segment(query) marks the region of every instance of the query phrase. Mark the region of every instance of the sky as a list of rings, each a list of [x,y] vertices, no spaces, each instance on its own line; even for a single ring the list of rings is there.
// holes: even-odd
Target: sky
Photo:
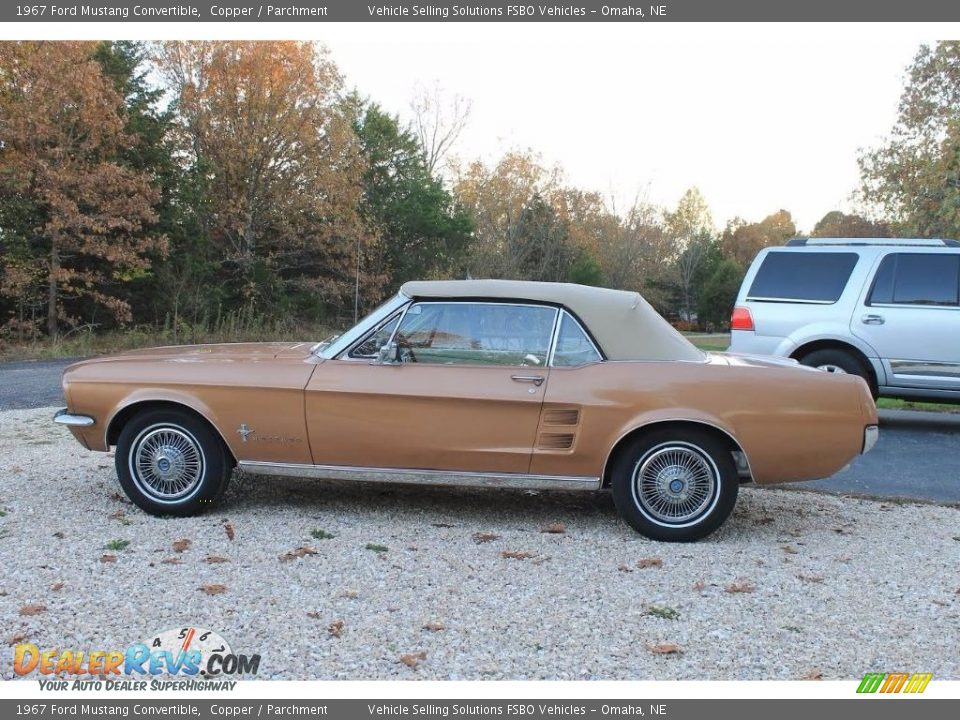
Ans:
[[[736,215],[753,223],[782,208],[791,212],[800,230],[808,232],[830,210],[855,211],[851,196],[858,184],[857,152],[880,143],[893,126],[905,71],[922,43],[960,36],[959,24],[781,23],[299,23],[91,23],[17,26],[17,36],[101,39],[310,39],[326,45],[349,85],[406,120],[417,88],[438,85],[449,95],[458,94],[473,103],[470,121],[454,152],[466,161],[479,157],[491,163],[511,149],[536,150],[547,164],[560,163],[571,185],[598,192],[622,210],[636,198],[673,208],[688,187],[698,186],[709,204],[718,230]]]
[[[708,201],[718,229],[736,215],[754,222],[782,208],[790,210],[801,231],[809,232],[826,211],[855,209],[850,195],[858,183],[857,151],[878,144],[893,126],[905,71],[921,44],[938,38],[921,28],[836,26],[767,26],[758,32],[746,26],[698,28],[697,32],[586,24],[542,26],[533,33],[527,25],[486,26],[484,33],[471,26],[363,27],[360,31],[317,33],[350,84],[405,119],[417,87],[438,85],[448,94],[458,94],[472,101],[471,119],[455,151],[461,158],[494,160],[509,149],[534,149],[549,163],[560,163],[571,184],[601,193],[623,209],[637,197],[672,208],[687,188],[697,185]]]

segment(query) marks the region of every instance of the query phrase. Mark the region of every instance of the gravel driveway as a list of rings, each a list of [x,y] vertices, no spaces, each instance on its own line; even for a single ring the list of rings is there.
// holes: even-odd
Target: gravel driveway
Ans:
[[[120,497],[110,456],[86,452],[50,420],[52,409],[0,412],[0,623],[11,640],[48,647],[106,649],[124,647],[159,631],[192,623],[219,631],[237,652],[262,654],[259,677],[288,679],[801,679],[858,679],[867,671],[925,671],[940,679],[960,679],[960,509],[878,501],[746,487],[727,526],[706,541],[686,546],[645,541],[618,521],[608,495],[526,493],[374,486],[333,482],[240,479],[217,510],[199,519],[159,519],[145,515]],[[12,678],[12,652],[5,650],[0,666],[3,678]],[[210,595],[199,588],[222,584],[223,593]],[[322,529],[334,538],[313,538]]]

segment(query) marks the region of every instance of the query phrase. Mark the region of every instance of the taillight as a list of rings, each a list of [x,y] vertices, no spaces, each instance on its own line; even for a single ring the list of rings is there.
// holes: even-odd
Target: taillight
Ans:
[[[738,306],[733,309],[731,320],[731,330],[743,330],[752,331],[755,329],[751,311],[747,308]]]

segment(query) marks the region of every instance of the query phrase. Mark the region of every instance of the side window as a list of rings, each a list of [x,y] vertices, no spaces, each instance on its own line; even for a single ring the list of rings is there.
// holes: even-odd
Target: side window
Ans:
[[[412,305],[405,315],[395,337],[405,361],[422,363],[527,366],[542,366],[546,364],[551,335],[557,311],[554,307],[500,303],[455,302],[425,302]]]
[[[552,364],[558,367],[572,367],[594,362],[599,362],[602,358],[586,334],[579,325],[568,313],[563,312]]]
[[[400,315],[396,314],[382,323],[375,331],[349,353],[349,357],[358,359],[362,358],[367,359],[371,359],[376,358],[380,349],[390,338],[399,320]]]
[[[897,304],[943,306],[957,306],[960,302],[960,255],[893,253],[885,257],[877,271],[867,304]]]
[[[842,294],[859,257],[856,253],[824,252],[798,252],[774,251],[767,254],[753,281],[747,296],[747,300],[790,302],[835,303]]]

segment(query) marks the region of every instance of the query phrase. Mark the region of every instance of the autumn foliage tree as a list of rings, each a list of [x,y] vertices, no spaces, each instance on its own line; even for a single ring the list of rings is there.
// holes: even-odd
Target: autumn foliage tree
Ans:
[[[341,78],[334,64],[310,42],[168,42],[158,46],[155,61],[172,89],[183,135],[183,151],[189,161],[204,168],[207,179],[211,239],[219,253],[220,273],[228,289],[227,301],[253,312],[279,313],[288,310],[318,313],[348,305],[359,277],[365,298],[378,299],[385,277],[367,272],[366,258],[376,246],[376,235],[365,223],[360,210],[364,166],[348,109],[341,100]]]
[[[106,308],[117,321],[130,320],[130,306],[120,295],[109,292],[112,282],[129,280],[148,271],[150,252],[163,253],[166,239],[151,231],[159,191],[151,185],[151,175],[124,166],[119,158],[131,145],[131,138],[124,132],[123,99],[93,57],[96,44],[80,42],[0,42],[0,246],[4,267],[0,293],[13,300],[16,309],[9,321],[21,330],[36,330],[38,305],[44,304],[47,332],[55,338],[63,322],[72,323],[84,303]]]
[[[941,41],[933,46],[922,46],[908,70],[908,80],[900,100],[897,120],[886,143],[863,153],[859,159],[862,179],[861,192],[863,199],[884,217],[892,221],[899,233],[912,236],[960,238],[960,41]]]

